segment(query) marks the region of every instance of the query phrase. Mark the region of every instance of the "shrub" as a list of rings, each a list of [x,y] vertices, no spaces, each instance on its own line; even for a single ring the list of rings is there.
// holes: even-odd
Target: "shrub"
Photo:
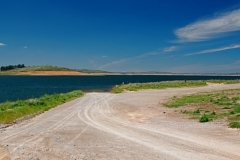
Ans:
[[[232,111],[228,114],[236,114],[234,113],[236,112]]]
[[[212,115],[216,115],[216,112],[213,111],[211,114]]]
[[[194,111],[193,114],[200,114],[200,110],[198,109]]]
[[[209,119],[206,114],[203,114],[199,121],[202,123],[210,121],[209,120]]]
[[[230,128],[240,128],[240,122],[231,122],[229,125]]]

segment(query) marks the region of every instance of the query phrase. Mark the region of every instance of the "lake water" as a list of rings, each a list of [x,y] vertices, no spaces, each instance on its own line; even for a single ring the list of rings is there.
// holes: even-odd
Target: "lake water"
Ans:
[[[13,100],[22,99],[35,98],[45,94],[59,93],[63,93],[68,92],[74,90],[82,90],[86,92],[97,91],[110,91],[113,86],[119,84],[125,83],[148,82],[153,82],[171,80],[196,80],[219,79],[240,79],[240,76],[190,76],[168,75],[131,75],[133,76],[127,75],[110,75],[106,76],[0,76],[0,102],[8,100],[12,101]]]

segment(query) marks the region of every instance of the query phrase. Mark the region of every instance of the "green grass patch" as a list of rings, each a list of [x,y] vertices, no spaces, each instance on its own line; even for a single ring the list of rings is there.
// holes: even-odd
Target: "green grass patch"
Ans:
[[[240,106],[239,102],[240,98],[240,89],[234,89],[230,90],[220,91],[209,93],[203,93],[190,95],[186,95],[181,97],[174,97],[168,102],[164,104],[167,107],[172,108],[176,108],[186,106],[191,109],[186,110],[181,113],[187,114],[195,118],[198,117],[200,122],[207,122],[216,119],[223,118],[227,118],[230,124],[233,122],[240,122]],[[229,125],[230,127],[233,125]]]
[[[206,80],[206,82],[213,83],[217,83],[222,84],[220,83],[225,84],[233,84],[240,83],[240,82],[237,78],[236,80]]]
[[[209,96],[205,95],[187,95],[189,96],[184,96],[180,98],[175,97],[171,99],[173,100],[169,103],[163,104],[167,107],[172,108],[177,108],[181,106],[184,106],[188,104],[194,103],[211,102],[212,100],[213,99]]]
[[[206,82],[202,81],[203,80],[195,81],[186,81],[182,80],[184,81],[165,81],[159,82],[141,83],[133,83],[117,85],[114,88],[113,86],[112,92],[115,93],[120,93],[124,91],[135,91],[147,89],[160,89],[173,88],[190,87],[206,86],[207,85]]]
[[[229,125],[230,128],[240,128],[240,122],[231,122]]]
[[[124,91],[135,91],[147,89],[161,89],[172,88],[191,87],[195,87],[206,86],[208,82],[209,83],[214,83],[229,84],[233,84],[240,83],[240,81],[238,80],[185,80],[178,80],[176,81],[164,81],[158,82],[140,83],[133,83],[117,85],[112,88],[112,92],[115,93],[121,93]]]
[[[200,110],[198,109],[194,111],[193,114],[196,115],[200,114]]]
[[[67,93],[54,94],[50,95],[46,94],[40,97],[40,98],[24,100],[20,100],[13,102],[5,102],[0,104],[0,124],[5,124],[13,122],[18,119],[29,115],[36,114],[46,111],[57,106],[66,102],[82,96],[85,94],[83,92],[78,90],[79,91],[74,91]]]

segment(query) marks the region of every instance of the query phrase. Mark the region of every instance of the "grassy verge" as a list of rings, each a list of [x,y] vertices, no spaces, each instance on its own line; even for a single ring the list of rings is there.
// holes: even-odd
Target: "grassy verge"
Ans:
[[[240,83],[240,80],[236,79],[237,80],[221,80],[217,79],[219,80],[206,80],[206,82],[211,83],[215,83],[222,84],[220,83],[225,84],[233,84]]]
[[[0,124],[5,124],[13,122],[18,119],[29,115],[41,113],[57,106],[61,104],[79,97],[83,96],[85,94],[81,91],[71,91],[73,92],[65,93],[48,95],[44,95],[39,98],[26,100],[20,100],[13,102],[5,102],[0,104]]]
[[[240,83],[240,81],[238,80],[206,80],[208,81],[202,80],[191,80],[183,81],[185,80],[180,81],[180,80],[178,81],[163,81],[159,82],[143,83],[133,83],[117,85],[114,88],[113,86],[112,92],[115,93],[121,93],[124,91],[135,91],[147,89],[159,89],[174,88],[189,87],[193,87],[206,86],[208,82],[209,83],[216,83],[231,84]]]
[[[183,114],[187,114],[192,116],[194,118],[198,118],[200,122],[206,122],[211,121],[215,119],[222,118],[226,118],[229,122],[229,127],[234,128],[240,128],[240,89],[236,89],[232,90],[228,90],[209,93],[203,93],[199,94],[187,95],[180,97],[173,97],[171,101],[163,105],[172,108],[185,107],[185,110],[181,111]]]
[[[128,84],[116,85],[112,90],[113,93],[120,93],[124,91],[134,91],[146,89],[160,89],[173,88],[188,87],[205,86],[207,85],[206,82],[200,80],[198,81],[165,81],[159,82],[141,83],[130,83]]]

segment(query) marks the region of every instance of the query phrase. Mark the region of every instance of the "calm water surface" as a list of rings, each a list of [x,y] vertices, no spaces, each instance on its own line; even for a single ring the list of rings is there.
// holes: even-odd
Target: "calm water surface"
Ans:
[[[240,79],[240,76],[177,76],[173,75],[169,76],[165,75],[136,75],[132,76],[126,75],[112,75],[110,76],[0,76],[0,102],[8,100],[26,99],[31,98],[38,97],[45,94],[59,93],[63,93],[68,92],[74,90],[82,90],[87,92],[96,91],[110,91],[113,86],[118,84],[125,83],[148,82],[153,82],[169,80],[196,80],[219,79]]]

